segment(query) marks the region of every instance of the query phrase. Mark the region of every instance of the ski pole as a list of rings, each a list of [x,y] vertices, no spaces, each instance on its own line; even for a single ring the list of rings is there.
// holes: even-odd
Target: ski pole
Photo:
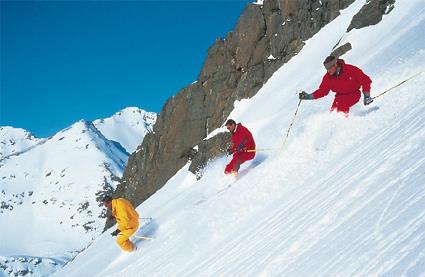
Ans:
[[[133,237],[134,237],[147,240],[153,240],[155,239],[151,237],[143,236],[133,235]]]
[[[281,148],[283,149],[284,146],[289,136],[290,131],[293,125],[295,118],[296,117],[302,100],[300,99],[296,109],[295,113],[288,129],[284,140]],[[249,152],[273,151],[280,149],[278,148],[264,148],[260,149],[249,149],[243,152],[251,153]]]
[[[130,237],[132,237],[148,240],[152,240],[155,238],[144,236],[133,235]],[[120,233],[120,234],[117,235],[122,236],[124,235]]]
[[[375,99],[381,96],[391,90],[400,86],[404,83],[414,78],[422,73],[424,73],[425,71],[421,71],[417,73],[408,78],[396,85],[382,92],[376,96],[372,97],[372,99]]]
[[[286,134],[285,138],[282,145],[281,149],[283,149],[286,143],[289,136],[290,131],[292,127],[296,117],[302,100],[300,99],[295,112],[289,127]]]
[[[300,99],[293,117],[289,127],[286,134],[285,138],[281,147],[283,150],[284,145],[285,145],[287,140],[289,136],[290,131],[292,127],[296,117],[302,100]],[[252,152],[269,151],[274,151],[280,149],[278,148],[264,148],[262,149],[252,149],[244,151],[246,152]]]
[[[279,149],[277,148],[265,148],[261,149],[249,149],[244,152],[256,152],[269,151],[273,151]]]

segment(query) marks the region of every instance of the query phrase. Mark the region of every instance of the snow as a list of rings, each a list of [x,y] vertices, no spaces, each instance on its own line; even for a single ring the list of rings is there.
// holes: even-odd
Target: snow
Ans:
[[[204,140],[207,140],[219,134],[220,133],[226,132],[227,130],[225,126],[221,126],[223,127],[216,129],[210,133],[208,135],[205,139],[204,137]],[[223,125],[225,122],[224,120]]]
[[[147,233],[156,240],[138,242],[139,251],[123,254],[107,231],[72,262],[57,272],[54,276],[316,276],[425,276],[425,116],[424,73],[385,94],[368,107],[358,104],[347,118],[340,114],[328,113],[333,97],[329,96],[321,100],[302,102],[288,141],[282,150],[282,142],[298,103],[297,92],[301,90],[312,91],[318,86],[324,71],[322,61],[341,38],[352,44],[353,49],[343,57],[349,63],[357,65],[373,78],[372,96],[425,69],[425,41],[421,38],[425,25],[425,9],[421,0],[407,1],[396,1],[394,8],[379,24],[345,33],[353,15],[359,11],[365,1],[357,1],[306,43],[300,53],[277,71],[253,98],[235,102],[235,108],[229,117],[244,123],[253,133],[259,148],[272,148],[272,151],[259,151],[254,161],[242,165],[238,178],[223,176],[223,169],[228,160],[224,157],[210,161],[201,180],[197,181],[186,165],[160,190],[137,208],[141,216],[152,216],[156,224]],[[222,127],[211,133],[223,132]]]
[[[19,128],[15,128],[8,126],[0,126],[0,160],[12,154],[16,154],[22,152],[27,149],[43,141],[43,140],[35,137],[29,132],[23,129]]]
[[[127,151],[129,153],[133,153],[143,140],[144,137],[147,133],[152,132],[153,126],[156,121],[157,113],[148,112],[135,107],[129,107],[108,118],[94,121],[93,124],[110,140],[120,142]]]

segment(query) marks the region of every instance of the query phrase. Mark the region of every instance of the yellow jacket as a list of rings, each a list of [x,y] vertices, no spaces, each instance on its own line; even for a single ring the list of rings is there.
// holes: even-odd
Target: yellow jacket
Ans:
[[[115,218],[118,224],[118,228],[121,232],[127,229],[131,229],[138,228],[139,224],[139,215],[130,202],[123,198],[119,198],[117,199],[113,199],[112,202],[112,214]]]

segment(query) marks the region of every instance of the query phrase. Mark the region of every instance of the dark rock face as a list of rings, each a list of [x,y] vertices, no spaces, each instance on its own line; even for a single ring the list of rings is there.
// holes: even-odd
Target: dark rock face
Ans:
[[[379,23],[382,19],[384,15],[389,13],[393,10],[394,6],[395,0],[371,0],[367,2],[353,18],[347,30],[347,32],[353,29],[358,29]],[[352,49],[352,45],[348,42],[343,45],[339,46],[339,41],[338,44],[334,46],[334,48],[331,55],[338,57],[343,55]]]
[[[340,46],[333,50],[331,54],[329,54],[336,57],[340,57],[352,49],[352,47],[350,43],[345,43],[345,44]]]
[[[204,141],[198,145],[198,149],[190,159],[192,161],[189,170],[195,174],[196,174],[198,180],[202,177],[203,169],[207,164],[209,160],[215,157],[221,156],[227,153],[226,149],[230,147],[230,143],[231,134],[228,132],[224,133],[221,133],[215,136],[208,140]]]
[[[311,37],[325,25],[339,15],[339,10],[345,8],[355,0],[266,0],[262,6],[251,4],[247,5],[235,29],[224,38],[217,39],[216,43],[208,49],[208,55],[196,82],[183,89],[165,104],[153,129],[153,133],[146,136],[141,146],[130,157],[121,183],[114,194],[129,199],[136,205],[140,204],[164,185],[188,160],[193,160],[189,169],[200,177],[204,166],[208,160],[224,153],[225,143],[231,136],[222,134],[207,141],[202,140],[211,132],[222,125],[233,108],[234,101],[254,96],[275,71],[302,49],[305,40]],[[191,149],[198,144],[198,152]],[[112,225],[109,220],[107,226]],[[271,54],[274,59],[269,59]]]
[[[395,0],[370,0],[364,5],[358,13],[354,16],[352,21],[347,30],[347,32],[353,29],[358,29],[379,23],[382,19],[383,15],[391,12],[394,7]]]

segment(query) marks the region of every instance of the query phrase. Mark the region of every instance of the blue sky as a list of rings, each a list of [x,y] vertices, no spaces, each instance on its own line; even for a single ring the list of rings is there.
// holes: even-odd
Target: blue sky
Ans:
[[[89,120],[107,117],[128,106],[136,106],[149,111],[159,112],[167,99],[195,80],[199,73],[208,49],[218,37],[223,37],[234,28],[240,15],[247,3],[253,1],[231,0],[227,1],[8,1],[1,1],[1,17],[0,124],[27,129],[39,137],[47,137],[83,118]]]

